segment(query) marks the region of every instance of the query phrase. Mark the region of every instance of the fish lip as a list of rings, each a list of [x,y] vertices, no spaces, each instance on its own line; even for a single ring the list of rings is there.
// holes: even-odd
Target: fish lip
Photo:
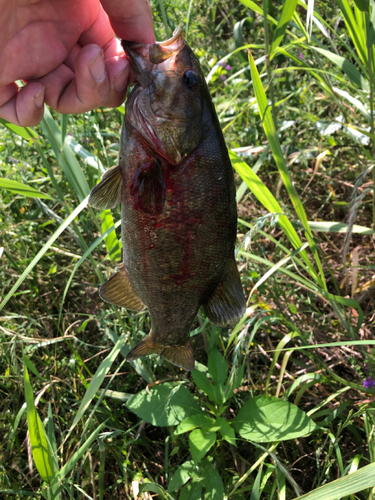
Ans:
[[[172,44],[176,41],[182,36],[183,36],[183,32],[181,26],[178,26],[174,31],[172,37],[164,41],[156,41],[155,44],[162,46],[168,46]],[[125,50],[125,47],[131,49],[135,49],[143,47],[146,45],[154,45],[152,44],[147,44],[136,42],[125,40],[121,40],[121,44]]]
[[[161,46],[167,46],[172,44],[183,34],[181,26],[178,26],[174,31],[172,37],[165,41],[157,42],[156,43]]]
[[[173,33],[172,37],[167,40],[148,44],[141,43],[125,40],[120,40],[127,57],[130,61],[133,70],[136,75],[138,81],[145,78],[145,73],[152,73],[157,71],[158,65],[167,61],[172,57],[178,54],[184,47],[186,42],[185,42],[182,29],[179,25]]]

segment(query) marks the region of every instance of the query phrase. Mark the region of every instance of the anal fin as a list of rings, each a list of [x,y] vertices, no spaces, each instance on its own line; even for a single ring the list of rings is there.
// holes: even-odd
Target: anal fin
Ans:
[[[246,303],[236,263],[234,256],[223,278],[208,301],[204,306],[204,311],[211,322],[220,327],[225,327],[229,325],[233,326],[241,319],[245,312],[246,308]]]
[[[194,369],[195,364],[193,348],[190,342],[183,346],[174,345],[172,346],[167,346],[155,343],[152,339],[150,334],[145,339],[140,342],[131,350],[127,356],[127,361],[131,361],[143,356],[146,356],[155,353],[163,357],[175,365],[185,369],[185,370],[190,371]]]
[[[88,204],[93,207],[102,210],[114,208],[120,203],[121,197],[121,171],[119,165],[111,168],[105,172],[100,183],[92,189],[89,199]]]
[[[123,267],[114,274],[100,287],[99,292],[100,297],[105,301],[116,305],[128,309],[138,312],[142,311],[145,307],[144,303],[136,293],[135,293],[127,275],[125,268]]]

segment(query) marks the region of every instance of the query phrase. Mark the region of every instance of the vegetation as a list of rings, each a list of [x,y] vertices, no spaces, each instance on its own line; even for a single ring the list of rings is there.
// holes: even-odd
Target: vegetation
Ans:
[[[373,191],[375,36],[375,5],[371,0],[301,1],[203,0],[153,0],[156,39],[164,39],[180,23],[202,63],[236,171],[239,220],[237,258],[249,305],[245,316],[233,330],[219,330],[200,313],[192,334],[197,363],[191,375],[156,356],[126,364],[125,355],[150,330],[148,312],[136,314],[102,303],[96,291],[121,261],[120,209],[98,213],[87,207],[87,196],[104,171],[117,163],[119,136],[125,108],[99,109],[78,116],[61,116],[47,109],[42,124],[31,131],[3,122],[0,129],[0,409],[0,498],[121,499],[129,498],[205,499],[373,499],[375,495],[375,432],[374,246],[375,198]]]

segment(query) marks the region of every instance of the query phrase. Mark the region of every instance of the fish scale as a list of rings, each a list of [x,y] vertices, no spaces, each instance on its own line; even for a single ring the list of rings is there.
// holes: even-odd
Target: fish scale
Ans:
[[[103,176],[103,180],[91,192],[89,204],[101,209],[115,206],[118,202],[122,202],[122,234],[124,265],[99,289],[103,300],[137,311],[148,308],[151,320],[151,332],[127,356],[128,361],[154,352],[190,371],[194,366],[194,355],[190,340],[190,331],[200,307],[214,324],[223,327],[236,324],[245,313],[245,300],[234,256],[237,219],[233,171],[218,119],[199,63],[178,29],[172,38],[165,42],[148,45],[123,42],[123,46],[138,81],[127,102],[121,141],[119,166]]]

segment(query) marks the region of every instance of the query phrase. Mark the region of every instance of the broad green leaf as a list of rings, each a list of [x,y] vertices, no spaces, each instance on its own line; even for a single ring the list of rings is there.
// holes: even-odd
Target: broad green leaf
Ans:
[[[251,441],[260,442],[282,441],[297,438],[313,432],[319,428],[306,414],[296,406],[286,401],[281,400],[275,397],[258,396],[247,401],[242,407],[232,423],[233,427],[243,438]]]
[[[169,482],[167,492],[172,492],[184,485],[187,481],[197,473],[196,469],[197,467],[195,463],[192,460],[185,462],[181,465],[180,465],[174,474]]]
[[[216,432],[205,432],[199,428],[192,431],[189,436],[189,445],[191,453],[193,459],[196,464],[200,461],[211,448],[214,444],[216,440]]]
[[[174,500],[174,498],[169,495],[159,484],[151,482],[145,482],[140,485],[139,491],[141,495],[144,491],[149,491],[158,494],[158,499],[163,500]]]
[[[126,404],[127,408],[132,411],[139,417],[148,422],[156,426],[166,426],[177,425],[187,417],[201,412],[200,407],[188,390],[182,385],[168,382],[150,388],[148,391],[143,390],[130,398]]]
[[[283,37],[285,33],[287,26],[295,11],[298,0],[285,0],[280,18],[279,19],[276,29],[274,33],[273,40],[270,52],[271,59],[276,49],[280,44]]]
[[[172,492],[176,490],[186,483],[190,479],[192,479],[181,491],[179,498],[181,500],[199,500],[203,497],[201,492],[204,487],[205,492],[204,496],[205,500],[222,500],[224,497],[224,489],[222,480],[219,473],[209,460],[203,459],[198,465],[192,461],[186,462],[179,467],[169,483],[168,492]]]
[[[305,46],[306,50],[307,48],[314,50],[322,55],[326,57],[332,62],[338,66],[348,77],[351,81],[353,83],[364,90],[368,91],[369,87],[368,83],[355,66],[349,61],[345,58],[337,54],[327,50],[319,47],[309,46],[310,47]]]
[[[218,386],[223,386],[226,380],[228,372],[228,365],[225,359],[219,351],[216,348],[211,350],[209,354],[208,365],[208,370],[215,384],[220,385]]]
[[[208,397],[211,401],[215,403],[220,404],[220,401],[217,401],[215,389],[213,385],[208,378],[206,374],[206,373],[200,371],[196,369],[195,369],[191,372],[194,381],[198,388],[202,390]]]
[[[0,312],[6,304],[28,275],[47,251],[53,244],[60,235],[68,226],[81,211],[87,206],[88,197],[81,202],[81,203],[65,220],[59,227],[42,248],[27,267],[20,277],[16,282],[0,304]]]
[[[56,474],[57,470],[55,461],[53,458],[53,450],[49,441],[44,427],[34,405],[34,398],[27,368],[24,362],[24,384],[25,396],[27,407],[27,421],[32,452],[35,464],[41,477],[45,482],[50,483]]]
[[[76,414],[73,422],[69,430],[69,434],[75,426],[82,417],[89,406],[91,402],[96,395],[105,377],[121,350],[126,340],[126,336],[122,335],[118,340],[112,350],[109,354],[102,362],[99,366],[89,385],[89,386],[83,398],[79,408]]]
[[[216,423],[219,427],[218,431],[225,440],[234,446],[236,446],[236,440],[234,431],[229,422],[227,422],[224,418],[220,417],[218,417],[216,421]]]
[[[47,199],[54,200],[51,196],[40,191],[25,184],[15,181],[3,178],[0,178],[0,187],[9,191],[13,193],[32,198]]]
[[[197,427],[201,427],[205,425],[209,426],[216,421],[204,414],[197,414],[188,417],[181,422],[178,426],[174,432],[174,435],[182,434],[191,430]]]
[[[211,376],[214,381],[214,386],[213,388],[215,396],[215,400],[220,404],[225,403],[225,396],[224,385],[227,378],[228,370],[228,365],[225,359],[217,349],[212,349],[209,354],[208,365],[208,370]]]
[[[365,489],[375,487],[375,463],[372,463],[346,476],[324,485],[304,495],[295,498],[294,500],[337,500],[359,492]]]
[[[206,459],[201,461],[201,466],[199,469],[203,476],[203,483],[205,490],[205,500],[223,500],[224,496],[224,489],[223,482],[221,476],[219,472],[212,464],[209,460]]]
[[[179,496],[179,500],[201,500],[202,498],[203,481],[201,480],[197,481],[193,481],[185,485],[181,491],[180,495]]]

